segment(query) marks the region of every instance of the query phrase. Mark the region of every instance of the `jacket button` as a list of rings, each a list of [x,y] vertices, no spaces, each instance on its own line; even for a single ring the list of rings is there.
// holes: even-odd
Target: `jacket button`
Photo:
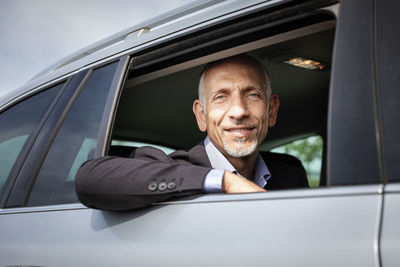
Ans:
[[[151,191],[155,191],[156,190],[158,185],[156,181],[153,181],[149,184],[148,189]]]
[[[169,182],[168,185],[168,189],[171,190],[175,188],[176,187],[176,183],[174,182]]]
[[[158,184],[158,187],[159,191],[163,191],[167,189],[167,183],[166,182],[162,182]]]

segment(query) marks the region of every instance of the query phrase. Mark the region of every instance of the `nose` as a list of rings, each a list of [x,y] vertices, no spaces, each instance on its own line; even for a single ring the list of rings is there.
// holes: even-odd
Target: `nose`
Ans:
[[[231,118],[233,119],[240,120],[248,116],[249,114],[247,104],[243,96],[239,95],[237,95],[231,98],[231,103],[230,108],[227,115]]]

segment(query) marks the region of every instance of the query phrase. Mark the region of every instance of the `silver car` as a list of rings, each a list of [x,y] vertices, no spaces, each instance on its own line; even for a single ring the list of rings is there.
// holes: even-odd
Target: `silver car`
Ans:
[[[400,89],[399,37],[400,21],[400,1],[378,0],[269,0],[216,0],[210,1],[200,0],[120,32],[73,54],[43,71],[22,87],[0,99],[0,266],[325,266],[397,267],[400,263]],[[266,193],[197,195],[163,203],[155,203],[149,208],[126,212],[114,212],[89,209],[78,202],[74,188],[74,178],[78,168],[86,160],[104,155],[127,156],[134,147],[150,145],[160,148],[168,153],[177,149],[187,149],[205,138],[197,129],[191,110],[192,101],[196,98],[198,76],[205,63],[240,53],[247,53],[259,58],[268,67],[274,92],[280,96],[281,104],[277,125],[271,130],[261,149],[293,154],[302,160],[308,172],[310,188],[304,189],[271,191]]]

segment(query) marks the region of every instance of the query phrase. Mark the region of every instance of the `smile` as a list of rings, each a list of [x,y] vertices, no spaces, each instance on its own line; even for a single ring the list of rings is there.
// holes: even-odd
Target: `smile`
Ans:
[[[239,132],[250,131],[255,128],[234,128],[232,129],[225,129],[226,131],[233,132]]]
[[[236,136],[245,137],[251,134],[251,132],[256,128],[254,127],[234,127],[230,128],[225,128],[224,131],[228,132]]]

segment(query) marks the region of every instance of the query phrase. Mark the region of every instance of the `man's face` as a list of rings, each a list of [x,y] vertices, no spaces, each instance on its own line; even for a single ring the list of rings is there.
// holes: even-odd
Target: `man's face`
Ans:
[[[202,118],[197,118],[200,130],[206,130],[213,143],[224,155],[237,158],[249,156],[255,152],[266,136],[268,127],[275,123],[277,106],[273,111],[274,115],[269,113],[269,102],[266,97],[265,89],[266,83],[265,77],[261,71],[247,64],[231,62],[227,62],[210,68],[206,73],[204,77],[205,95],[205,109],[201,114]]]

